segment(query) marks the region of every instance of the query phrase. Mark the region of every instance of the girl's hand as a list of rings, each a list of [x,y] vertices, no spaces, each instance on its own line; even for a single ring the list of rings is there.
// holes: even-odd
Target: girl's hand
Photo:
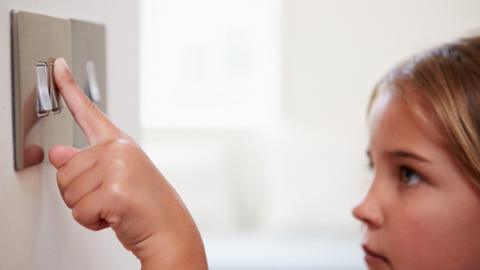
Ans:
[[[116,127],[86,96],[76,84],[64,59],[60,58],[55,61],[54,73],[57,86],[73,116],[88,138],[90,145],[88,149],[80,150],[66,146],[57,146],[49,150],[49,160],[57,170],[57,181],[62,196],[67,206],[72,209],[73,216],[78,223],[92,230],[99,230],[110,227],[115,231],[117,237],[123,245],[140,259],[143,269],[207,269],[205,254],[201,238],[194,222],[178,195],[138,145],[131,138]]]

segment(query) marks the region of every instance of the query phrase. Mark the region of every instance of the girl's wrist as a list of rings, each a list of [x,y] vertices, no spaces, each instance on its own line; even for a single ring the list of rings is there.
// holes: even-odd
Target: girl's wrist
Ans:
[[[144,270],[176,269],[181,270],[185,269],[186,270],[207,270],[208,267],[204,252],[202,247],[202,249],[190,250],[186,251],[166,252],[170,254],[164,254],[162,251],[149,258],[141,261],[141,269]]]
[[[170,244],[167,245],[160,240],[155,243],[160,244],[147,251],[143,257],[138,256],[141,262],[141,269],[144,270],[171,269],[176,269],[180,270],[184,269],[193,270],[207,270],[208,268],[205,252],[201,238],[198,233],[194,235],[181,239],[173,239]],[[185,239],[189,239],[189,241],[185,241]]]

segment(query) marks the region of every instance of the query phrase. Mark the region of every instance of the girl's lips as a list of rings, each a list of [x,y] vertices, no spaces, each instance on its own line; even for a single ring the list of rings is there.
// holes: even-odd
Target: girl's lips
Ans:
[[[365,259],[369,265],[371,262],[372,264],[383,263],[389,264],[389,260],[384,256],[376,252],[375,252],[366,245],[363,245],[362,247],[366,254]]]

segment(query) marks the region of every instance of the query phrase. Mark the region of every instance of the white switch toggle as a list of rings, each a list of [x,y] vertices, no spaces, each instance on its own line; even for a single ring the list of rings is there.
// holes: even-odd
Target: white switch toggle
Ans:
[[[47,116],[52,109],[52,105],[49,88],[49,75],[47,63],[43,62],[36,65],[37,89],[37,116],[42,117]]]
[[[60,98],[56,86],[54,79],[54,73],[53,69],[55,58],[51,58],[46,62],[40,62],[36,64],[37,98],[37,117],[43,117],[47,116],[50,112],[55,113],[60,113],[61,111]]]
[[[95,63],[92,61],[87,61],[86,64],[87,85],[87,94],[90,98],[91,100],[95,102],[99,102],[101,99],[97,80],[96,73]]]

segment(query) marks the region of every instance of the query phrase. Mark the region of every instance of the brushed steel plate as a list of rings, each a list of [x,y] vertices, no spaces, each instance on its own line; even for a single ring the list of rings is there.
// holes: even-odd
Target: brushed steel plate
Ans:
[[[73,118],[60,99],[63,112],[56,114],[51,114],[47,117],[39,118],[36,113],[36,76],[35,67],[38,62],[47,62],[49,58],[64,57],[67,62],[71,62],[71,26],[69,20],[57,18],[20,11],[11,11],[11,20],[12,70],[13,83],[12,92],[12,102],[15,170],[17,171],[43,162],[47,150],[55,144],[72,144],[73,132]]]
[[[88,83],[86,71],[88,61],[94,63],[97,82],[100,96],[100,100],[95,102],[98,107],[105,113],[107,114],[107,105],[106,62],[106,29],[104,25],[72,19],[71,22],[72,46],[72,56],[73,60],[72,65],[72,71],[78,85],[85,91],[88,87]],[[74,123],[74,147],[81,148],[87,146],[88,142],[83,133],[76,123]]]

